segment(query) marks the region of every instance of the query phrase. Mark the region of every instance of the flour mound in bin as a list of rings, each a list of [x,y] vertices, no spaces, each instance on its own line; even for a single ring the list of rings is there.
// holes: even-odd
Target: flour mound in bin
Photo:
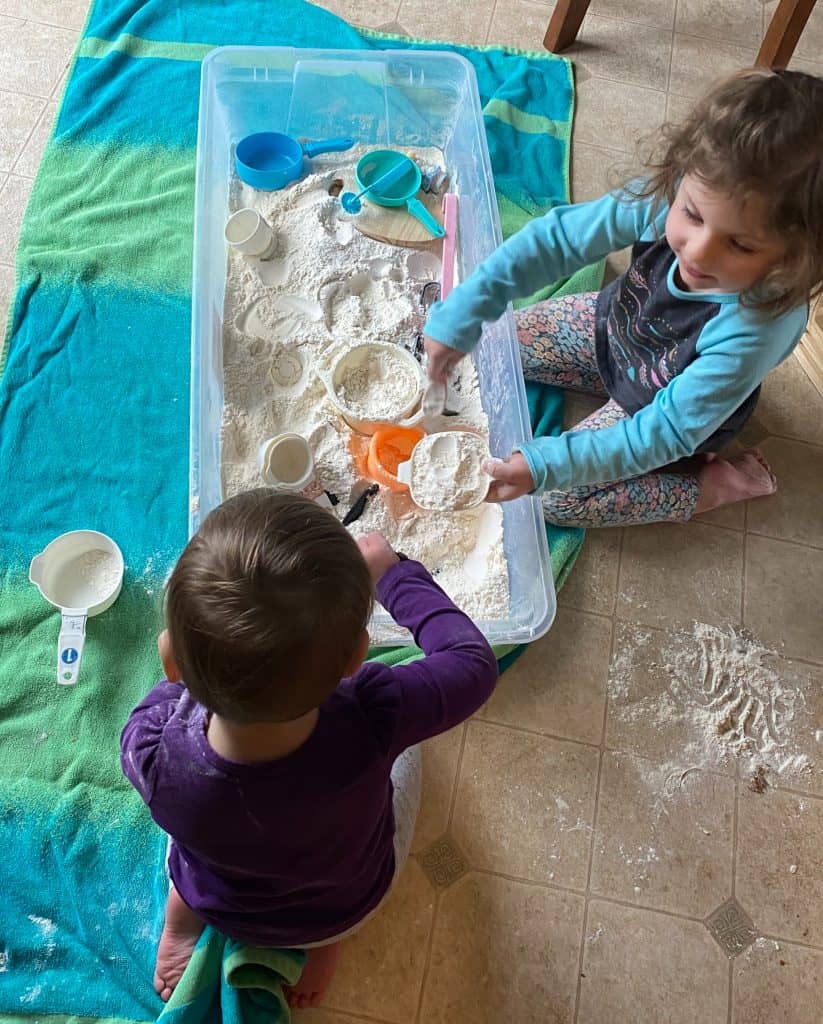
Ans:
[[[446,432],[427,436],[420,441],[414,450],[412,490],[414,499],[427,509],[462,509],[475,504],[484,496],[488,486],[488,478],[481,468],[482,459],[488,456],[488,449],[482,438],[468,432]]]
[[[329,183],[340,178],[346,190],[354,190],[354,166],[365,149],[360,146],[349,153],[325,155],[312,160],[316,173],[277,193],[256,192],[234,180],[230,189],[230,211],[243,206],[258,210],[275,229],[285,276],[274,285],[260,279],[259,263],[229,251],[224,306],[222,347],[223,409],[221,436],[221,470],[223,498],[263,484],[256,458],[262,440],[287,432],[301,433],[311,445],[318,482],[340,500],[333,513],[341,520],[365,485],[350,446],[364,439],[351,430],[330,398],[316,370],[329,365],[334,355],[367,343],[409,345],[422,328],[419,296],[425,274],[438,275],[439,260],[420,258],[419,251],[373,241],[343,222],[339,199],[328,194]],[[461,511],[427,512],[415,507],[409,496],[382,487],[349,530],[356,538],[378,529],[395,548],[424,563],[457,605],[478,621],[495,621],[509,616],[509,580],[503,545],[503,515],[499,506],[486,505]],[[489,428],[472,359],[466,358],[460,365],[459,415],[449,421],[449,427],[474,431],[488,439]],[[278,356],[285,349],[297,349],[306,364],[301,380],[291,385]],[[378,642],[397,638],[392,627],[372,624],[371,635]],[[442,153],[418,154],[428,164],[442,163]],[[390,376],[375,392],[395,392],[396,384]],[[351,230],[351,239],[338,237],[341,226]],[[453,380],[450,395],[453,401],[457,392]]]
[[[414,370],[400,353],[395,353],[387,349],[368,351],[364,358],[353,365],[345,366],[340,375],[336,391],[343,405],[360,419],[375,421],[392,419],[401,415],[413,400],[418,389],[418,379]]]

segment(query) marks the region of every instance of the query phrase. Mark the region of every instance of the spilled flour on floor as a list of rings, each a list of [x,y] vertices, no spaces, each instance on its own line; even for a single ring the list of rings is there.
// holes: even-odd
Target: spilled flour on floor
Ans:
[[[262,261],[230,253],[224,305],[222,358],[224,390],[221,460],[224,498],[262,484],[256,458],[260,442],[281,432],[296,432],[305,436],[313,451],[318,482],[340,500],[333,513],[342,519],[367,484],[358,470],[357,448],[364,440],[353,433],[334,406],[321,379],[337,356],[367,341],[391,342],[413,352],[423,321],[420,295],[425,284],[440,277],[440,261],[433,253],[386,245],[365,237],[328,188],[339,178],[349,190],[355,185],[353,172],[360,150],[314,158],[314,173],[281,192],[261,193],[233,181],[230,208],[250,207],[261,213],[273,228],[275,239],[271,256]],[[500,507],[489,505],[453,512],[425,512],[415,506],[408,495],[381,487],[360,518],[349,527],[354,537],[379,529],[395,548],[425,564],[456,603],[479,622],[508,617],[509,585],[503,546],[503,521]],[[448,400],[458,414],[443,424],[452,429],[475,430],[487,440],[489,424],[481,403],[476,371],[470,359],[461,360]],[[345,381],[347,395],[365,414],[382,415],[393,408],[392,395],[409,384],[401,370],[384,367],[373,376],[353,373]],[[396,632],[386,626],[372,638],[389,640]]]
[[[668,791],[681,787],[689,772],[702,769],[721,770],[739,760],[752,791],[761,792],[776,781],[788,786],[823,773],[823,762],[818,768],[815,747],[823,750],[807,700],[813,683],[803,665],[795,665],[740,631],[696,622],[691,631],[673,631],[657,634],[637,628],[629,631],[613,662],[609,687],[613,715],[619,729],[643,722],[647,729],[672,740],[668,744],[673,765],[665,786]],[[665,689],[644,695],[640,691],[645,680],[665,678]]]

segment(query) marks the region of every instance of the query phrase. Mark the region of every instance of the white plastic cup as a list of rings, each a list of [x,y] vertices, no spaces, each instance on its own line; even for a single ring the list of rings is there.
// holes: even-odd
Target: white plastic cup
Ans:
[[[274,235],[270,226],[265,219],[255,210],[245,208],[237,211],[231,215],[226,223],[224,233],[225,240],[236,250],[246,256],[261,257],[271,249],[274,241]]]

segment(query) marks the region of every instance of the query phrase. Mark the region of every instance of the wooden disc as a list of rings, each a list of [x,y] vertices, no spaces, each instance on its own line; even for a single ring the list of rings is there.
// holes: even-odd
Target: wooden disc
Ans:
[[[368,195],[364,197],[362,209],[353,222],[357,230],[367,237],[385,244],[424,249],[442,246],[442,239],[434,238],[424,226],[408,212],[405,206],[397,207],[383,207],[368,201]],[[436,193],[428,194],[420,190],[416,196],[423,204],[432,216],[442,225],[442,197]]]

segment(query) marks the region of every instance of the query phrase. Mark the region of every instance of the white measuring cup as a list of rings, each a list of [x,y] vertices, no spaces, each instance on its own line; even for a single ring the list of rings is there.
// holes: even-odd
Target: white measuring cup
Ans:
[[[294,433],[284,433],[263,441],[258,449],[257,460],[263,482],[279,491],[301,494],[323,506],[329,508],[331,504],[315,474],[315,465],[311,448],[307,440],[301,435]]]
[[[28,577],[48,602],[60,609],[62,617],[57,656],[57,682],[62,685],[72,685],[77,682],[85,639],[86,619],[106,611],[119,596],[123,583],[124,561],[120,549],[112,539],[98,531],[80,530],[60,535],[48,544],[46,548],[31,560]]]
[[[397,479],[408,486],[411,498],[418,507],[427,511],[463,511],[477,507],[485,501],[491,479],[481,468],[483,460],[489,457],[486,441],[479,435],[471,431],[455,431],[432,432],[416,444],[409,460],[397,465]]]

